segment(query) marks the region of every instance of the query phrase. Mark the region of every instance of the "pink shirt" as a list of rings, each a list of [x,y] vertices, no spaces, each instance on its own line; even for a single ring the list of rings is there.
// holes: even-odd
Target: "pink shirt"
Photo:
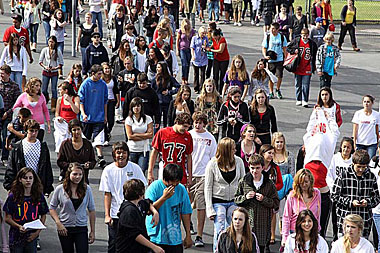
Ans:
[[[50,121],[50,117],[48,109],[46,105],[46,101],[44,96],[45,95],[41,94],[37,103],[35,106],[32,106],[28,100],[26,91],[25,93],[24,91],[17,99],[17,100],[13,107],[13,111],[15,108],[22,107],[27,108],[31,111],[32,115],[32,119],[36,120],[40,125],[44,125],[45,119],[46,117],[46,121]]]
[[[307,209],[311,210],[314,215],[318,221],[318,228],[320,231],[320,224],[321,202],[321,196],[320,191],[316,188],[314,188],[314,192],[313,197],[308,207],[307,207],[302,198],[300,199],[293,196],[293,189],[289,194],[287,198],[284,210],[282,221],[282,243],[285,243],[291,231],[295,231],[295,227],[297,218],[299,213],[303,210]]]

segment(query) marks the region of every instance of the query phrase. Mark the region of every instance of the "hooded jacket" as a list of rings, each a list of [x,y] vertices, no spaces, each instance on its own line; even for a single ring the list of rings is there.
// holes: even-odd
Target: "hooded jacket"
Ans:
[[[100,42],[98,46],[97,47],[92,43],[90,43],[85,52],[85,57],[83,57],[83,71],[82,71],[84,75],[87,75],[93,65],[97,64],[101,65],[100,64],[104,62],[109,62],[108,52],[101,42]]]
[[[308,41],[310,48],[311,52],[311,66],[312,74],[316,69],[316,59],[317,49],[318,51],[317,45],[314,41],[309,38],[308,37]],[[295,52],[295,50],[299,49],[299,45],[300,43],[301,37],[297,37],[289,43],[287,47],[287,52],[294,54]],[[303,50],[298,50],[297,65],[298,66],[301,60]]]

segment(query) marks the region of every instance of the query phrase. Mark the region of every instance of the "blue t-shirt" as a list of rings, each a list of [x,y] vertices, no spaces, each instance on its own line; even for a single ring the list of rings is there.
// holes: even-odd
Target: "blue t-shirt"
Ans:
[[[331,46],[327,46],[326,49],[326,57],[324,62],[323,71],[324,72],[331,76],[334,76],[334,54],[333,47]]]
[[[153,228],[153,224],[151,224],[152,216],[148,216],[146,219],[146,226],[148,234],[150,237],[150,241],[157,244],[172,245],[177,245],[182,244],[181,223],[180,214],[191,214],[192,210],[189,197],[185,187],[181,183],[175,188],[175,192],[173,196],[164,202],[164,203],[159,209],[159,222],[157,226]],[[154,202],[158,200],[163,194],[163,192],[166,187],[162,180],[156,180],[150,185],[146,191],[145,196],[146,198],[151,200]]]
[[[279,62],[284,60],[283,53],[283,47],[286,47],[287,45],[287,41],[284,35],[283,38],[283,43],[281,43],[281,35],[279,32],[276,37],[275,35],[274,37],[272,33],[270,33],[269,43],[269,47],[267,41],[267,35],[264,36],[264,39],[262,43],[262,47],[266,48],[268,52],[270,50],[275,52],[277,55],[277,59],[275,60],[269,60],[269,62]]]
[[[202,50],[202,46],[204,45],[207,46],[208,44],[208,39],[206,36],[202,39],[198,34],[197,36],[193,36],[190,46],[193,50],[194,49],[195,60],[194,60],[193,64],[198,67],[205,66],[208,64],[208,59],[206,51]]]
[[[88,123],[97,123],[104,122],[105,115],[104,106],[108,101],[108,91],[106,83],[101,79],[95,82],[89,77],[82,84],[79,89],[78,94],[80,99],[80,103],[84,105],[84,109],[88,119]],[[83,121],[83,115],[80,115],[80,120]]]

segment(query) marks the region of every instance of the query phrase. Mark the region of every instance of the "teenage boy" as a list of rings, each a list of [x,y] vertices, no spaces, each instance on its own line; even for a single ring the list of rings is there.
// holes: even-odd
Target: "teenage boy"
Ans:
[[[192,211],[189,197],[185,187],[180,182],[183,177],[183,170],[178,164],[169,164],[163,168],[163,179],[154,181],[148,188],[145,195],[146,198],[152,200],[154,208],[159,211],[159,222],[157,226],[153,227],[151,216],[146,218],[146,225],[150,241],[158,245],[167,252],[179,253],[183,252],[183,246],[186,248],[190,248],[193,243],[190,233],[190,218]],[[181,219],[186,233],[185,239],[182,242],[181,223]]]
[[[106,84],[101,78],[103,72],[101,65],[93,65],[90,71],[91,77],[87,78],[82,84],[79,89],[78,93],[80,100],[80,113],[81,111],[80,120],[83,125],[83,133],[88,140],[94,139],[94,144],[96,147],[98,158],[99,166],[103,167],[107,164],[103,157],[102,148],[103,143],[105,139],[100,137],[104,128],[107,118],[108,89]]]
[[[352,165],[347,170],[343,170],[340,176],[338,176],[334,183],[332,195],[332,201],[336,203],[336,211],[338,219],[338,232],[341,236],[344,234],[343,229],[343,222],[345,217],[349,214],[355,213],[360,215],[364,219],[363,237],[368,238],[370,233],[373,220],[372,217],[372,208],[376,207],[380,202],[380,197],[376,177],[370,170],[368,167],[370,160],[368,153],[364,150],[356,150],[352,157]]]
[[[141,169],[137,164],[128,161],[129,153],[129,148],[125,142],[116,142],[112,147],[112,155],[115,162],[104,168],[101,178],[99,187],[99,191],[104,192],[105,222],[108,226],[108,232],[109,236],[108,243],[108,253],[112,253],[116,252],[115,241],[119,218],[117,214],[124,199],[123,190],[123,185],[126,181],[134,178],[139,179],[147,186],[147,182]]]
[[[121,92],[121,97],[125,97],[125,96],[129,89],[136,86],[137,84],[137,77],[140,72],[134,66],[133,62],[133,58],[129,56],[125,56],[124,63],[125,69],[121,71],[117,74],[118,86],[118,87]],[[128,112],[129,110],[129,103],[128,105]]]
[[[135,27],[133,24],[130,23],[125,26],[126,32],[122,37],[121,39],[123,40],[126,39],[129,43],[131,50],[135,45],[136,36],[134,35]]]
[[[183,177],[181,183],[185,185],[192,182],[192,159],[193,143],[192,138],[188,131],[187,131],[193,122],[189,113],[180,113],[176,118],[173,127],[167,127],[159,130],[154,137],[152,143],[152,150],[149,162],[148,173],[148,180],[150,185],[154,180],[153,169],[158,155],[160,152],[163,163],[163,167],[171,163],[178,164],[183,172]]]
[[[280,89],[282,81],[283,73],[283,63],[285,59],[286,54],[287,42],[286,37],[279,33],[279,25],[276,21],[270,25],[270,33],[265,35],[262,44],[262,53],[265,59],[269,60],[268,66],[270,71],[275,74],[278,79],[276,86],[276,94],[277,98],[282,99],[282,95]],[[273,89],[275,84],[269,79],[269,90],[270,92],[268,98],[273,99],[274,97]],[[267,54],[269,50],[276,53],[276,57],[271,57]]]
[[[130,179],[124,183],[123,190],[124,200],[120,207],[118,215],[119,219],[118,228],[116,238],[116,252],[134,252],[143,253],[152,252],[163,253],[164,250],[150,241],[145,224],[145,219],[149,212],[153,215],[152,220],[154,220],[154,227],[158,222],[159,216],[158,212],[154,207],[149,199],[144,199],[145,187],[144,183],[138,179]]]
[[[273,182],[269,179],[269,175],[267,173],[263,173],[264,163],[264,158],[260,155],[254,154],[249,159],[249,172],[240,181],[235,196],[235,203],[239,206],[246,208],[249,214],[251,228],[257,237],[257,240],[260,248],[260,252],[264,252],[265,247],[269,247],[269,243],[271,234],[271,223],[273,211],[279,207],[279,199],[276,188]]]
[[[206,130],[205,127],[207,125],[208,121],[207,115],[201,112],[197,112],[193,114],[193,129],[189,133],[191,134],[193,142],[192,162],[192,166],[194,169],[193,173],[194,183],[196,183],[192,186],[190,191],[193,196],[193,208],[196,208],[197,212],[197,235],[195,241],[195,247],[203,247],[204,243],[202,238],[205,220],[205,211],[206,207],[205,203],[204,190],[205,173],[207,164],[216,153],[217,145],[216,141],[213,135]]]
[[[144,107],[144,113],[149,116],[153,118],[155,123],[154,128],[158,130],[161,119],[160,109],[158,95],[154,90],[148,83],[148,78],[146,74],[142,72],[137,75],[137,86],[132,87],[127,93],[125,97],[125,101],[123,107],[123,119],[127,118],[129,114],[129,105],[133,98],[137,97],[141,97]]]
[[[83,69],[82,71],[83,75],[87,76],[92,66],[96,64],[101,65],[101,63],[105,62],[109,62],[108,52],[101,42],[100,43],[101,36],[99,32],[93,32],[91,35],[92,44],[91,42],[85,51],[85,55],[83,58]]]
[[[311,39],[317,44],[317,48],[324,43],[324,41],[323,39],[326,31],[325,30],[322,26],[323,18],[319,17],[317,17],[316,20],[316,25],[314,26],[312,26],[310,33],[310,39]]]
[[[109,48],[112,48],[112,52],[115,52],[119,47],[121,40],[122,37],[125,32],[126,17],[125,12],[124,6],[120,4],[119,3],[116,7],[116,14],[112,16],[108,26],[108,29],[107,44]]]
[[[30,110],[27,108],[21,108],[18,113],[18,115],[12,122],[8,124],[7,129],[9,134],[6,139],[5,146],[8,149],[6,150],[10,150],[14,147],[11,146],[13,145],[17,142],[22,139],[26,136],[26,134],[24,130],[25,122],[30,119],[32,115]]]

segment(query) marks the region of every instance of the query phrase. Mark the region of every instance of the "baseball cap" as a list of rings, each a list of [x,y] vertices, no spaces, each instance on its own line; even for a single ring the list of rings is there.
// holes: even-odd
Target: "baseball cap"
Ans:
[[[316,18],[316,23],[320,23],[323,22],[323,18],[319,17]]]
[[[19,14],[14,14],[10,17],[13,19],[17,19],[20,23],[22,20],[22,16]]]
[[[97,35],[100,37],[100,33],[98,32],[94,32],[91,34],[91,38]]]

